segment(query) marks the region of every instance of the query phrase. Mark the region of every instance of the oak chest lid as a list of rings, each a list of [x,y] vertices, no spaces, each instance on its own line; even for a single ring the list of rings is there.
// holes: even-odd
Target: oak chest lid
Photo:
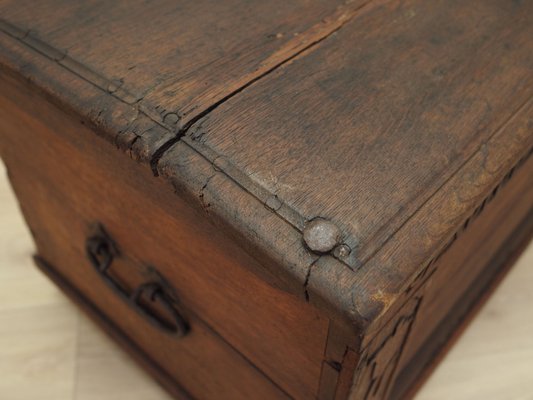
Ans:
[[[149,6],[140,1],[84,2],[54,1],[0,1],[0,68],[29,78],[54,101],[86,119],[108,140],[172,181],[176,187],[256,248],[277,262],[304,292],[336,304],[352,317],[370,319],[383,312],[421,267],[443,248],[457,230],[531,148],[533,141],[531,124],[533,83],[533,3],[488,0],[483,2],[367,1],[222,1],[159,1]],[[356,304],[346,305],[347,293],[356,287],[361,295]],[[311,265],[321,265],[314,284],[307,287]]]

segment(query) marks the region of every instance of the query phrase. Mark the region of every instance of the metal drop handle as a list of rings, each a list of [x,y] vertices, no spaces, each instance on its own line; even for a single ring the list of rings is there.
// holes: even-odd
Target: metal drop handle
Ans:
[[[152,326],[166,333],[179,337],[186,335],[189,330],[189,325],[180,313],[175,307],[172,298],[166,293],[165,289],[160,283],[155,281],[143,283],[131,292],[126,289],[126,286],[110,275],[109,271],[114,259],[118,252],[114,243],[103,229],[100,227],[97,233],[87,238],[85,245],[87,256],[91,264],[102,279],[111,289],[139,314],[143,316]],[[167,318],[163,317],[147,306],[142,303],[143,299],[156,305],[159,304],[166,314]]]

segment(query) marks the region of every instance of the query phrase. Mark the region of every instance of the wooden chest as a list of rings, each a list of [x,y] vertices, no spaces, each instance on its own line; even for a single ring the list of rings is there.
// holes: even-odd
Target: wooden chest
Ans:
[[[0,0],[0,151],[38,248],[37,264],[177,397],[208,399],[398,399],[409,395],[465,319],[530,237],[533,219],[533,1],[315,0],[133,1]]]

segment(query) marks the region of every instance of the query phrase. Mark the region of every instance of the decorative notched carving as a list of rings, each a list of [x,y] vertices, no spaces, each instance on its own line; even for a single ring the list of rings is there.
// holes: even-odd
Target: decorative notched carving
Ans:
[[[529,150],[508,172],[494,188],[481,202],[473,211],[470,215],[454,234],[453,234],[451,238],[437,255],[431,259],[419,273],[408,287],[405,292],[407,294],[411,292],[416,288],[421,286],[435,271],[437,267],[437,262],[449,249],[452,245],[469,226],[471,222],[478,218],[486,207],[496,196],[503,187],[510,181],[516,170],[520,168],[533,153],[533,149]]]
[[[387,398],[388,392],[394,380],[395,373],[404,348],[421,303],[423,297],[414,297],[406,307],[408,308],[407,312],[397,318],[389,333],[379,341],[371,343],[364,352],[358,365],[356,374],[359,378],[354,383],[350,392],[350,399],[362,399],[366,400],[375,399],[383,399]]]

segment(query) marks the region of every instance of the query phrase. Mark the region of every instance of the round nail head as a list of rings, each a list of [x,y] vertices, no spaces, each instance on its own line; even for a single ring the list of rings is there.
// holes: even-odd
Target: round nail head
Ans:
[[[303,231],[303,238],[306,244],[313,252],[324,253],[331,251],[339,242],[341,237],[341,233],[338,227],[331,222],[321,218],[317,218],[309,222],[305,227]]]
[[[333,255],[338,258],[346,258],[351,252],[351,251],[350,247],[345,244],[342,244],[338,246],[333,250]]]

